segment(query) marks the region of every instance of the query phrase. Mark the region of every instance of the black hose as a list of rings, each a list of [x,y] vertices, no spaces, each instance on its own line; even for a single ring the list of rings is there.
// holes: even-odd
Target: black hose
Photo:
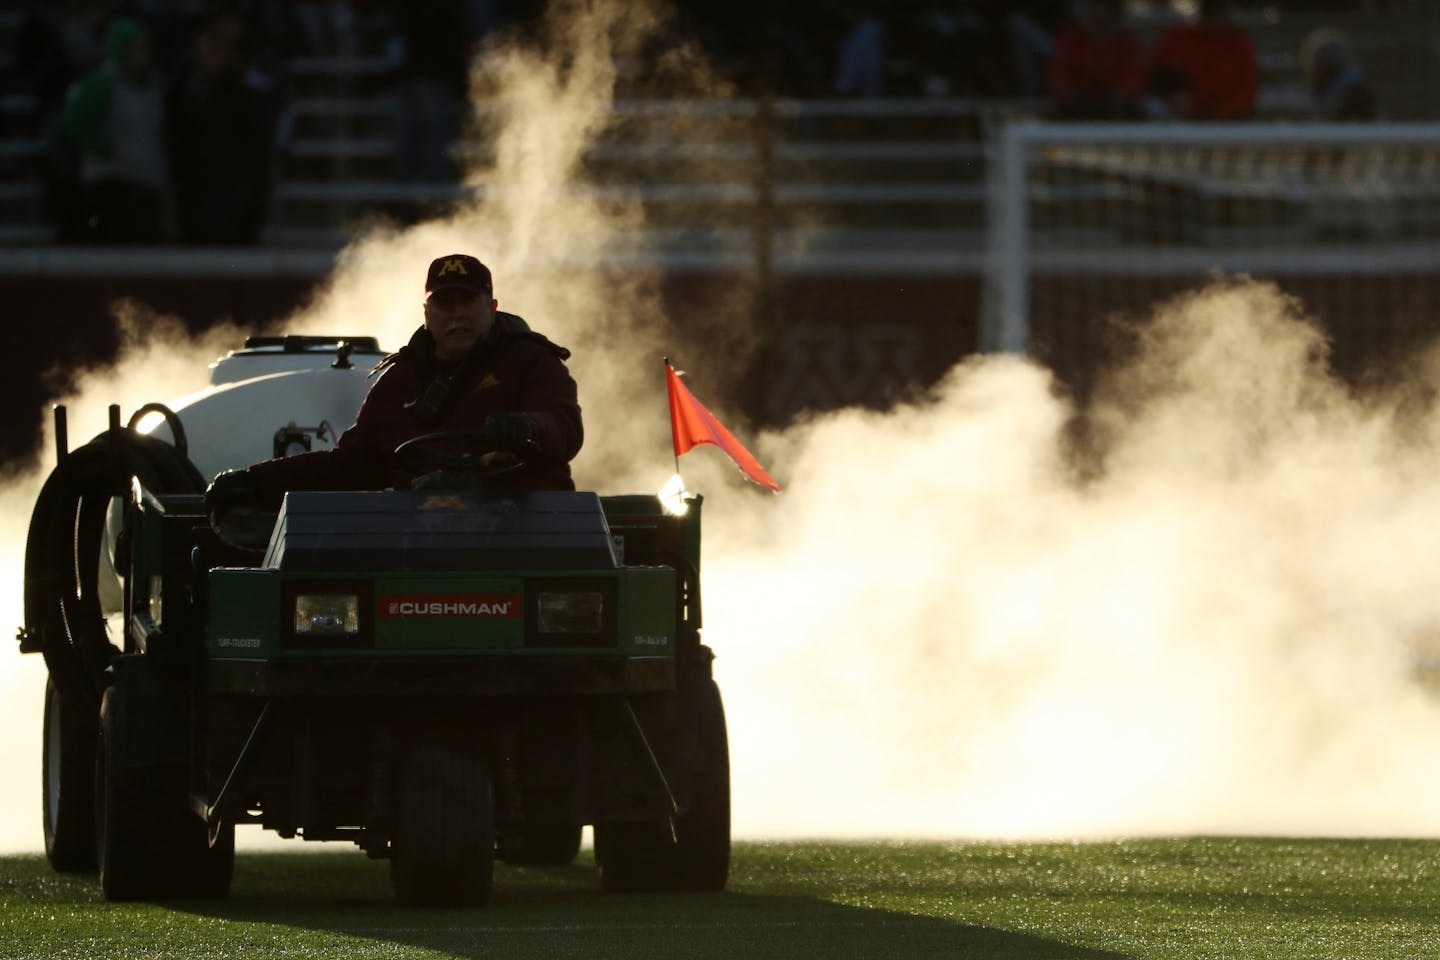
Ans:
[[[173,437],[173,445],[181,454],[188,454],[188,445],[184,427],[177,414],[170,407],[161,403],[154,402],[146,404],[135,411],[126,425],[129,430],[134,431],[141,420],[150,413],[158,413],[163,417]]]
[[[97,435],[92,441],[68,454],[50,474],[37,497],[27,537],[25,561],[24,606],[26,635],[38,639],[47,667],[66,701],[97,710],[105,684],[104,670],[119,651],[108,639],[98,593],[98,563],[107,511],[112,497],[129,497],[133,481],[157,495],[202,493],[206,480],[180,448],[130,429],[116,428]],[[171,431],[183,444],[183,432],[176,417]],[[141,411],[175,415],[149,404]]]

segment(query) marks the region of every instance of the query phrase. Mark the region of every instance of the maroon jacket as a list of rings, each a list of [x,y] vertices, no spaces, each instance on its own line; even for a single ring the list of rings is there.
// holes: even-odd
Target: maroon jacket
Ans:
[[[446,401],[432,419],[423,419],[428,389],[442,371],[434,362],[434,341],[423,326],[398,353],[390,355],[376,368],[381,373],[363,402],[355,423],[341,435],[335,448],[257,463],[246,470],[263,503],[276,507],[288,490],[380,489],[408,487],[411,477],[396,467],[392,451],[404,441],[423,434],[454,429],[479,430],[490,414],[524,412],[534,421],[541,454],[519,471],[504,478],[507,488],[574,490],[568,462],[578,453],[584,438],[576,385],[564,363],[570,352],[531,331],[518,316],[498,312],[490,334],[478,343],[463,363],[465,372],[452,384]]]
[[[1246,119],[1253,114],[1258,91],[1259,75],[1254,45],[1247,33],[1231,24],[1208,25],[1199,22],[1172,27],[1158,37],[1151,59],[1152,66],[1167,65],[1176,67],[1189,78],[1194,102],[1192,119],[1213,120]]]

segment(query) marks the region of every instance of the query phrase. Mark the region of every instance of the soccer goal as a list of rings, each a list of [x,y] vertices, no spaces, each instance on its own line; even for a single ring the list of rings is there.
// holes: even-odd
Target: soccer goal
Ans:
[[[985,348],[1030,353],[1062,368],[1094,346],[1107,317],[1143,309],[1218,272],[1270,279],[1299,298],[1331,335],[1338,358],[1394,348],[1396,342],[1440,329],[1440,124],[1289,125],[1073,124],[1017,122],[998,130],[989,167],[990,226],[983,334]]]

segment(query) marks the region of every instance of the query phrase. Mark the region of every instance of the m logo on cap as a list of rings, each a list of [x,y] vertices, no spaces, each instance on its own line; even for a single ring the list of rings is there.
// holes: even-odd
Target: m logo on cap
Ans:
[[[467,290],[475,294],[489,293],[492,289],[490,272],[484,264],[472,256],[464,254],[449,254],[433,259],[428,269],[425,289],[427,298],[439,288],[453,287]]]

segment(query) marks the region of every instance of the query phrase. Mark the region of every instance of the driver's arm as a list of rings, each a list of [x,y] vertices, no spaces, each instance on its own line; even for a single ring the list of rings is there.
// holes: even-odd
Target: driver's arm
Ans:
[[[382,489],[388,483],[383,461],[375,457],[362,445],[353,443],[348,446],[310,452],[264,461],[253,465],[246,470],[258,495],[259,504],[274,509],[278,508],[286,492],[293,491]]]
[[[257,494],[260,505],[277,510],[287,491],[344,490],[376,490],[389,486],[390,480],[384,445],[384,422],[393,419],[403,402],[403,394],[393,368],[386,371],[367,394],[354,424],[341,435],[335,448],[264,461],[248,467],[246,473]]]
[[[583,442],[583,427],[576,383],[563,362],[550,351],[538,351],[536,363],[526,372],[519,411],[528,415],[535,424],[535,439],[547,457],[561,463],[570,462],[579,451]]]

